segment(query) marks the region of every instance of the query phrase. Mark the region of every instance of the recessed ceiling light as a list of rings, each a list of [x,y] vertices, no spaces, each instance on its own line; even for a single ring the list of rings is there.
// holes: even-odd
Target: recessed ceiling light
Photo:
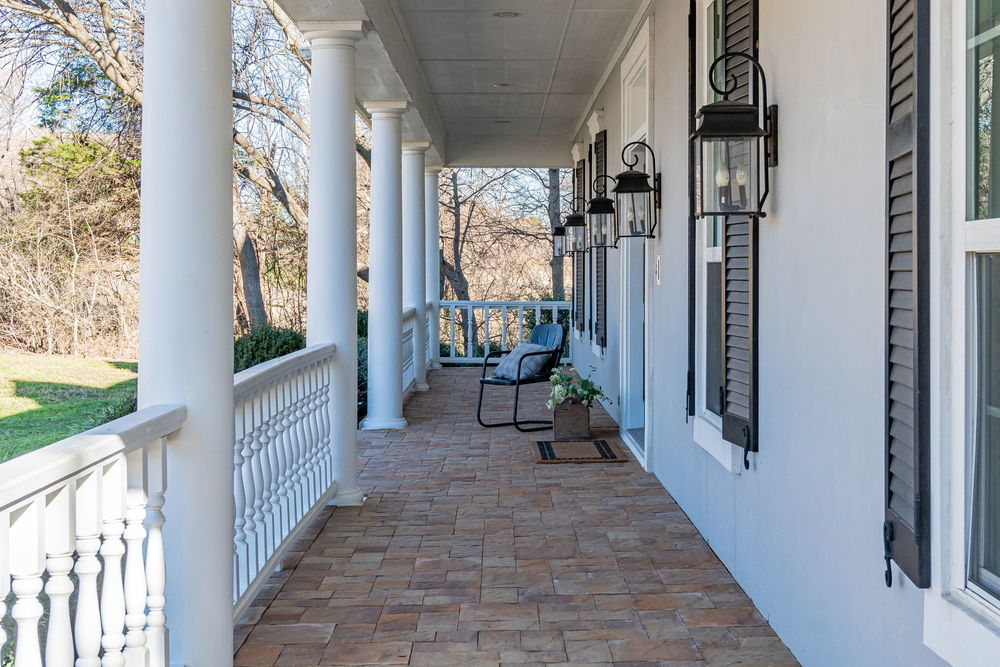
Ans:
[[[508,88],[513,87],[513,84],[509,82],[497,82],[490,84],[495,88]]]
[[[512,18],[516,17],[521,16],[521,12],[511,11],[499,11],[492,14],[494,17],[501,18]]]
[[[510,120],[506,119],[495,119],[493,122],[497,124],[507,124],[511,122]]]

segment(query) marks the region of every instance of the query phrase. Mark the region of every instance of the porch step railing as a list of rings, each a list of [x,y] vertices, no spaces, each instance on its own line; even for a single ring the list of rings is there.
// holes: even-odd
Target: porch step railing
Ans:
[[[440,301],[440,358],[442,363],[465,364],[477,364],[482,362],[488,350],[510,350],[520,342],[526,341],[535,325],[546,323],[562,324],[566,332],[562,363],[571,363],[572,357],[570,329],[572,312],[572,301]]]
[[[164,550],[161,531],[166,500],[166,437],[180,429],[187,413],[183,406],[154,406],[0,464],[0,665],[38,667],[50,665],[133,665],[166,666]],[[15,598],[11,611],[14,639],[8,644],[5,601],[12,590]]]
[[[331,397],[331,370],[336,346],[328,344],[313,346],[255,366],[234,375],[234,411],[235,423],[234,472],[235,505],[234,600],[236,617],[242,616],[299,531],[337,490],[333,479],[330,441],[331,425],[326,407],[331,400],[354,400],[353,397]]]

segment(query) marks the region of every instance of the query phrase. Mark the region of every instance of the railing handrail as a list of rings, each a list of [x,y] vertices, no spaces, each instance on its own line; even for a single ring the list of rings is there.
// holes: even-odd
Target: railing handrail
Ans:
[[[234,379],[234,400],[238,401],[278,378],[295,372],[327,357],[333,355],[336,349],[335,343],[314,345],[262,363],[235,374]]]
[[[572,301],[507,301],[485,300],[481,301],[477,300],[443,300],[439,302],[441,307],[451,306],[468,305],[474,304],[480,306],[485,306],[485,305],[497,307],[510,306],[529,306],[533,307],[537,306],[548,307],[566,307],[572,305]]]
[[[171,434],[180,429],[186,417],[187,409],[184,405],[158,405],[146,408],[0,464],[0,510],[5,510],[102,462],[116,455],[128,453],[153,441]]]

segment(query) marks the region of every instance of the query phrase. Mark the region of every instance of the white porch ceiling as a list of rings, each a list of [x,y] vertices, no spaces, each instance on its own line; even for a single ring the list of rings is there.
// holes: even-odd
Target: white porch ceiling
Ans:
[[[571,166],[571,141],[597,86],[642,6],[644,0],[279,0],[295,21],[366,20],[374,29],[358,50],[358,99],[409,99],[415,108],[404,118],[405,139],[432,141],[442,162],[458,166]],[[495,16],[498,12],[517,13],[511,17]]]

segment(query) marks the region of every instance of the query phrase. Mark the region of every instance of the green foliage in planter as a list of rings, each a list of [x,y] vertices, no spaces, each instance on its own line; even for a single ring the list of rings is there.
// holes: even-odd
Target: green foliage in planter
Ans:
[[[577,378],[569,366],[563,366],[553,369],[550,379],[550,397],[546,407],[553,409],[568,397],[574,397],[580,400],[582,404],[589,408],[599,398],[607,398],[602,390],[590,378],[596,370],[592,365],[586,378]]]
[[[266,361],[280,357],[305,348],[306,344],[305,337],[299,332],[289,329],[262,327],[240,337],[235,341],[234,352],[234,372],[239,372]]]

